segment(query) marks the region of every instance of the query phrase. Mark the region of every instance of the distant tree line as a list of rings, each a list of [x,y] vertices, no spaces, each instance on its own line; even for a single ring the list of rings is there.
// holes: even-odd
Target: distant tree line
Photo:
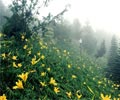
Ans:
[[[90,55],[97,57],[95,58],[103,57],[105,55],[106,51],[106,45],[105,41],[106,42],[104,38],[100,38],[96,37],[96,33],[97,34],[92,28],[89,23],[85,23],[87,24],[83,26],[83,24],[82,26],[78,19],[76,19],[72,22],[74,23],[69,23],[71,22],[64,20],[60,22],[62,23],[55,23],[57,24],[53,27],[51,26],[49,26],[53,28],[54,32],[54,38],[57,38],[59,41],[59,38],[62,42],[65,39],[69,39],[75,43],[77,45],[81,47],[80,50],[81,48],[83,52],[84,51]],[[80,45],[79,42],[80,38],[82,41],[82,42]],[[98,41],[99,39],[100,41],[100,42]]]

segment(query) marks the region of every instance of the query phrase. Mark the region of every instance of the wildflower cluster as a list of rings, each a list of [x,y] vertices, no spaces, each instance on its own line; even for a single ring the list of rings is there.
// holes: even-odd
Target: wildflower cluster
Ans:
[[[45,40],[33,35],[31,38],[27,39],[25,34],[21,34],[21,44],[17,43],[15,39],[13,38],[6,40],[11,42],[4,42],[1,47],[0,50],[0,59],[1,63],[0,72],[0,100],[12,99],[13,100],[19,99],[20,100],[31,99],[52,100],[56,99],[57,100],[90,100],[111,100],[111,99],[115,100],[119,100],[120,97],[118,89],[120,86],[119,84],[115,84],[107,79],[105,77],[102,73],[100,74],[101,70],[102,72],[101,66],[94,62],[86,55],[79,56],[81,55],[75,51],[71,50],[68,50],[67,46],[62,47],[62,46],[49,40],[49,41]]]

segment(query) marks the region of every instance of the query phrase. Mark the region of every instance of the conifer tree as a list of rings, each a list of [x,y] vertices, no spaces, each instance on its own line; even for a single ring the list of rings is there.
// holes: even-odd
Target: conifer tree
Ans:
[[[111,46],[108,60],[108,66],[114,66],[115,59],[117,55],[117,48],[118,50],[117,41],[115,35],[112,37],[111,44]]]
[[[112,79],[115,83],[120,84],[120,45],[119,43],[119,48],[117,54],[117,56],[115,58],[114,66],[111,66],[110,71],[111,69],[111,81]]]
[[[100,47],[98,51],[97,50],[96,58],[101,57],[105,54],[106,50],[105,44],[105,40],[103,40]]]
[[[114,35],[111,42],[111,44],[110,55],[108,61],[107,75],[107,77],[116,83],[120,83],[120,43],[119,46],[119,50],[118,48],[117,41]]]

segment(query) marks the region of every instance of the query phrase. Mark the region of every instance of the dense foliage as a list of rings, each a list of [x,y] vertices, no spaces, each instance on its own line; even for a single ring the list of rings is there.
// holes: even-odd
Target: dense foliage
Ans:
[[[1,50],[0,59],[1,59],[0,76],[1,81],[0,82],[0,91],[1,95],[4,94],[6,95],[7,99],[13,99],[11,100],[22,99],[20,100],[27,99],[48,99],[46,100],[61,99],[65,100],[68,99],[74,99],[76,100],[81,98],[83,100],[92,100],[90,99],[97,100],[95,99],[100,100],[105,97],[102,94],[111,96],[109,97],[112,98],[118,98],[119,96],[119,91],[116,89],[120,86],[116,84],[114,84],[110,81],[106,79],[102,73],[102,65],[96,63],[90,58],[86,54],[82,54],[80,57],[79,51],[76,55],[77,47],[76,49],[66,50],[68,49],[65,45],[65,47],[58,48],[60,47],[55,42],[48,39],[48,43],[45,38],[45,40],[40,38],[36,35],[28,39],[24,34],[21,34],[21,38],[20,38],[23,43],[23,45],[18,44],[18,43],[14,38],[10,38],[9,40],[0,41],[2,42],[0,50]],[[67,44],[67,40],[63,41]]]
[[[84,30],[80,31],[77,26],[77,30],[72,31],[77,34],[77,36],[79,32],[81,37],[83,33],[86,33],[84,38],[82,37],[83,41],[82,45],[84,48],[82,52],[78,45],[69,37],[69,29],[67,26],[60,23],[56,23],[56,26],[52,26],[53,24],[49,24],[50,22],[54,22],[49,15],[43,20],[39,21],[37,18],[35,21],[33,14],[34,11],[32,9],[36,6],[37,0],[30,0],[30,6],[27,0],[13,0],[13,3],[11,7],[13,14],[10,18],[6,17],[7,21],[3,28],[3,33],[0,33],[0,80],[0,100],[17,100],[15,99],[22,100],[30,100],[28,99],[37,100],[95,100],[119,100],[120,94],[119,87],[120,89],[120,84],[116,83],[116,84],[109,80],[110,79],[105,78],[104,69],[106,65],[103,61],[99,59],[95,59],[87,54],[93,53],[94,47],[95,47],[94,43],[96,40],[93,35],[92,36],[93,31],[90,26],[85,27]],[[53,19],[64,13],[65,9],[64,11],[53,17]],[[40,23],[36,26],[36,20],[43,23]],[[49,0],[45,0],[44,4],[46,5]],[[79,23],[75,23],[75,25],[79,25]],[[53,36],[47,35],[51,33]],[[37,29],[39,25],[42,26]],[[42,31],[38,32],[39,29]],[[86,50],[87,52],[83,51]],[[32,27],[31,25],[32,22]]]

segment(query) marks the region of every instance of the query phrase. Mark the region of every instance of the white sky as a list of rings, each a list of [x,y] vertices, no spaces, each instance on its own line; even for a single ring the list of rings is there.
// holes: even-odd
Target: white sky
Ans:
[[[70,4],[71,4],[71,8],[69,10],[65,15],[64,17],[67,19],[71,20],[70,21],[76,18],[79,18],[80,22],[83,24],[87,21],[89,21],[93,28],[96,29],[102,29],[106,31],[115,33],[119,35],[120,37],[120,0],[52,0],[49,5],[49,8],[42,10],[42,15],[47,15],[48,10],[49,11],[53,13],[54,14],[56,14],[61,11],[65,8],[65,5]],[[3,3],[4,1],[6,5],[10,3],[9,2],[12,0],[3,0]]]

